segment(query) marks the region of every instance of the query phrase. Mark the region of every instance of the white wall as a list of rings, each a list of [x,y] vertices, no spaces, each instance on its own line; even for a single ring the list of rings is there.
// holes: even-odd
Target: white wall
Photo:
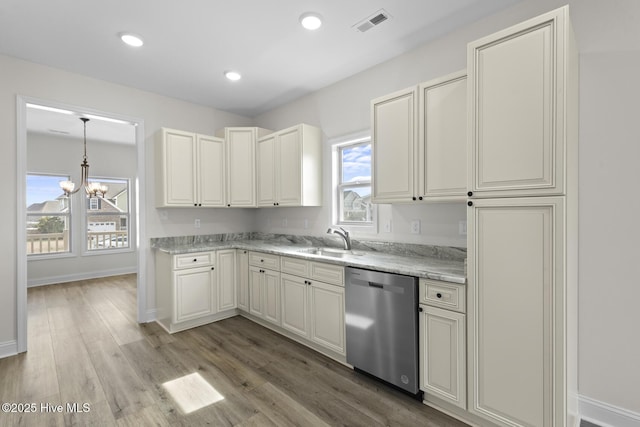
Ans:
[[[27,274],[29,286],[63,282],[137,271],[137,255],[133,247],[128,252],[116,251],[90,255],[83,255],[82,233],[71,233],[73,256],[58,257],[46,259],[28,258]],[[70,175],[76,184],[81,180],[79,163],[82,158],[82,139],[65,137],[58,135],[28,132],[27,137],[27,172],[32,173],[40,173]],[[135,180],[137,167],[135,146],[131,144],[111,143],[93,140],[89,141],[88,154],[91,176],[103,177],[126,178],[130,180],[130,199],[135,201]],[[72,230],[80,230],[84,228],[84,216],[80,214],[83,208],[77,204],[83,201],[83,195],[79,193],[71,197],[75,207],[72,216]],[[130,219],[135,218],[135,203],[130,203]],[[131,228],[129,241],[134,243],[135,229]]]
[[[640,181],[640,142],[637,122],[640,118],[640,2],[633,0],[600,1],[596,0],[569,0],[571,17],[581,57],[580,146],[579,319],[579,389],[582,412],[593,418],[599,415],[596,406],[602,405],[610,416],[618,407],[635,426],[640,425],[640,402],[638,391],[640,380],[640,342],[638,328],[640,321],[639,251],[640,230],[635,223],[640,216],[640,203],[633,192]],[[369,128],[369,101],[373,98],[465,67],[467,43],[478,38],[566,4],[560,0],[525,0],[510,8],[479,21],[414,50],[256,118],[257,125],[276,129],[303,122],[320,126],[329,138]],[[453,243],[457,240],[457,221],[462,211],[456,206],[439,206],[429,207],[383,207],[381,216],[391,214],[395,232],[390,235],[378,234],[379,239],[402,240],[415,238],[405,233],[412,218],[424,218],[423,222],[439,221],[438,226],[421,235],[424,242],[446,241]],[[313,231],[324,232],[319,224],[326,224],[330,217],[326,208],[308,212],[289,210],[285,216],[297,218],[315,215]],[[275,210],[267,218],[260,216],[259,227],[268,228],[267,220],[279,225],[279,211]],[[620,420],[608,419],[611,425],[621,425]]]
[[[252,120],[240,116],[131,88],[106,82],[0,55],[0,145],[3,154],[0,158],[0,184],[5,203],[0,205],[0,232],[4,239],[4,244],[0,246],[0,353],[10,350],[17,337],[16,308],[17,265],[16,248],[17,210],[14,202],[17,198],[16,191],[16,143],[17,137],[16,96],[21,95],[109,113],[136,117],[144,120],[146,157],[147,215],[143,220],[147,228],[147,237],[192,234],[206,234],[231,230],[245,231],[252,228],[254,214],[228,210],[181,210],[170,211],[168,220],[160,220],[159,211],[154,208],[154,134],[163,126],[209,134],[225,126],[250,125]],[[146,251],[149,262],[146,268],[148,280],[148,303],[151,308],[154,304],[155,298],[153,287],[153,260],[148,241],[141,241],[140,250]],[[202,218],[202,229],[196,230],[193,226],[194,218]]]

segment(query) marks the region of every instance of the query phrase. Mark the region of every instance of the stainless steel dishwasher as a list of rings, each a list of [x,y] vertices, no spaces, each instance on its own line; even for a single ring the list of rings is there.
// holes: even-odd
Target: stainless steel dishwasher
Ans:
[[[347,267],[345,271],[346,340],[347,362],[358,370],[375,376],[417,397],[421,396],[419,392],[418,325],[418,279],[413,277]]]

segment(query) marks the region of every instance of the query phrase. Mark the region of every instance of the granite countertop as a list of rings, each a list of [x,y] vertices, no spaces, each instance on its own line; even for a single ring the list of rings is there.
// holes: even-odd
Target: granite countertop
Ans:
[[[464,260],[459,254],[451,255],[447,249],[461,249],[433,247],[426,254],[413,248],[414,245],[391,244],[380,242],[354,242],[353,254],[345,254],[341,257],[322,255],[304,252],[315,247],[339,247],[328,243],[336,243],[335,238],[326,243],[325,239],[315,238],[308,239],[277,236],[239,236],[246,238],[232,239],[213,239],[201,241],[185,238],[152,239],[152,248],[172,255],[228,249],[241,249],[324,262],[332,264],[362,268],[462,284],[466,283]]]

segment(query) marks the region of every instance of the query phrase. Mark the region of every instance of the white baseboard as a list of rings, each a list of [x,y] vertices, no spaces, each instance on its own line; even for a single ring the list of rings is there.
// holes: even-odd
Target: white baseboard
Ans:
[[[578,401],[580,418],[603,427],[640,427],[640,414],[623,408],[618,407],[602,402],[583,396],[579,396]]]
[[[13,341],[9,341],[0,343],[0,358],[3,358],[15,355],[18,353],[17,348],[17,341],[15,340],[11,340]]]
[[[29,279],[27,282],[27,287],[34,287],[55,284],[84,280],[120,275],[127,274],[132,274],[137,272],[137,268],[135,267],[130,267],[98,271],[94,271],[83,273],[78,273],[58,276],[54,276],[38,279]]]

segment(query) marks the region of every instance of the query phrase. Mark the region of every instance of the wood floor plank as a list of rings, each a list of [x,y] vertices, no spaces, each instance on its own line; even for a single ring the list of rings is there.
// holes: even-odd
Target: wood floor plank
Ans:
[[[99,341],[92,344],[88,351],[112,412],[116,419],[136,412],[155,403],[151,393],[143,384],[115,341]]]
[[[92,426],[99,427],[115,427],[117,424],[110,407],[107,401],[103,400],[96,403],[91,403],[87,409],[89,411],[79,412],[66,412],[64,416],[65,426],[77,426],[88,427]],[[83,401],[75,401],[78,405],[79,408],[86,409],[81,405],[88,400]],[[65,404],[70,401],[64,400]],[[71,401],[72,405],[74,401]]]
[[[167,427],[171,426],[162,412],[156,405],[153,405],[145,408],[134,414],[118,419],[116,425],[119,427],[133,427],[148,426]]]
[[[329,426],[326,423],[298,402],[270,383],[265,383],[260,386],[248,392],[247,395],[250,396],[251,401],[265,418],[269,420],[271,424],[281,427],[288,426]]]
[[[97,303],[92,303],[92,307],[96,310],[118,344],[123,345],[132,342],[144,339],[144,335],[140,332],[138,324],[130,321],[122,313],[110,300],[104,300]]]

